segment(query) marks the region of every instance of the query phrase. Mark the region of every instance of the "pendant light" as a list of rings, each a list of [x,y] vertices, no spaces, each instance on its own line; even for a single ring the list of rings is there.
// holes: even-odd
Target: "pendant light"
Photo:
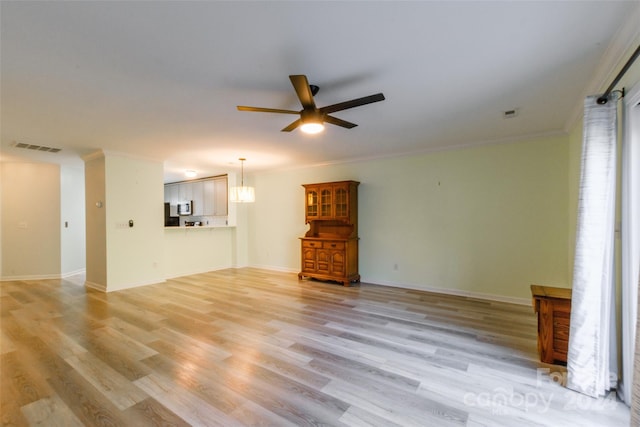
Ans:
[[[253,203],[255,200],[255,189],[252,187],[244,186],[244,164],[245,158],[238,158],[241,162],[241,186],[230,187],[230,201],[236,203]]]

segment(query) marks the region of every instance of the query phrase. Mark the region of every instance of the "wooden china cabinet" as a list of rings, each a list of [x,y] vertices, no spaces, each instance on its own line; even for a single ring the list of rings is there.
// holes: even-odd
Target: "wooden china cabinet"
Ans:
[[[310,227],[305,236],[301,238],[301,271],[298,275],[300,279],[307,277],[319,279],[337,281],[348,287],[351,282],[360,282],[360,276],[358,270],[358,216],[357,189],[360,182],[352,181],[333,182],[302,185],[305,189],[305,221]]]

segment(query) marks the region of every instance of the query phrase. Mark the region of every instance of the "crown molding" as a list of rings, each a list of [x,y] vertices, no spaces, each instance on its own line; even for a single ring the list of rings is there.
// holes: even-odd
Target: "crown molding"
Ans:
[[[582,94],[581,98],[576,104],[572,112],[564,126],[564,130],[568,133],[572,131],[582,117],[583,111],[583,103],[585,96],[603,93],[637,47],[640,43],[640,27],[637,22],[640,22],[640,1],[629,15],[625,22],[621,25],[608,46],[597,68]]]
[[[85,163],[91,161],[105,157],[105,154],[103,150],[97,150],[86,155],[82,155],[81,158]]]
[[[115,151],[109,150],[99,149],[95,151],[80,157],[85,162],[101,158],[112,157],[116,157],[127,158],[129,159],[163,164],[165,162],[163,160],[147,156],[143,156],[126,153]]]
[[[253,172],[251,175],[256,176],[314,168],[327,167],[370,162],[379,160],[392,159],[399,159],[409,157],[425,155],[440,152],[455,151],[478,148],[486,146],[497,145],[511,144],[534,141],[533,140],[568,136],[567,132],[563,130],[554,130],[552,131],[539,132],[493,139],[470,141],[457,144],[431,147],[425,147],[414,150],[402,151],[378,155],[368,156],[340,160],[332,160],[321,162],[300,164]]]

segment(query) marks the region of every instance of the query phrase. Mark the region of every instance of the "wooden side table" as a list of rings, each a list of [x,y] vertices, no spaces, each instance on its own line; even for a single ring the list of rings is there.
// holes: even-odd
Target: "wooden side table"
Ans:
[[[570,324],[571,298],[572,293],[571,289],[536,285],[531,285],[534,311],[537,313],[538,325],[538,351],[542,362],[547,363],[561,362],[566,364],[568,347]]]

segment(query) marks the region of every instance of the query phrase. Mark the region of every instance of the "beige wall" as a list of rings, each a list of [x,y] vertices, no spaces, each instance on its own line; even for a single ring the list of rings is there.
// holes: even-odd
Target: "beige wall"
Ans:
[[[87,285],[101,290],[110,291],[160,282],[164,280],[163,270],[164,252],[164,214],[163,210],[164,192],[162,163],[115,154],[99,152],[85,157],[87,256]],[[129,220],[133,221],[133,227],[129,226]]]
[[[107,264],[107,291],[160,282],[164,280],[162,265],[164,258],[164,217],[163,204],[164,200],[163,163],[110,154],[105,156],[106,220]],[[134,226],[129,228],[129,220],[133,220]]]
[[[107,279],[107,253],[106,230],[106,211],[105,160],[102,153],[97,153],[85,159],[85,194],[86,236],[86,280],[88,285],[100,289],[106,289]]]
[[[0,166],[0,184],[2,188],[0,206],[1,211],[2,279],[20,278],[18,279],[61,277],[60,190],[60,169],[58,165],[34,163],[10,163],[2,162]]]
[[[300,268],[299,237],[305,233],[302,183],[351,179],[359,181],[360,271],[363,281],[425,289],[441,289],[454,293],[494,296],[524,300],[530,297],[529,285],[533,283],[570,287],[568,274],[569,206],[569,137],[554,137],[527,141],[351,164],[328,166],[285,172],[255,175],[257,199],[249,214],[249,248],[251,265],[296,271]]]

